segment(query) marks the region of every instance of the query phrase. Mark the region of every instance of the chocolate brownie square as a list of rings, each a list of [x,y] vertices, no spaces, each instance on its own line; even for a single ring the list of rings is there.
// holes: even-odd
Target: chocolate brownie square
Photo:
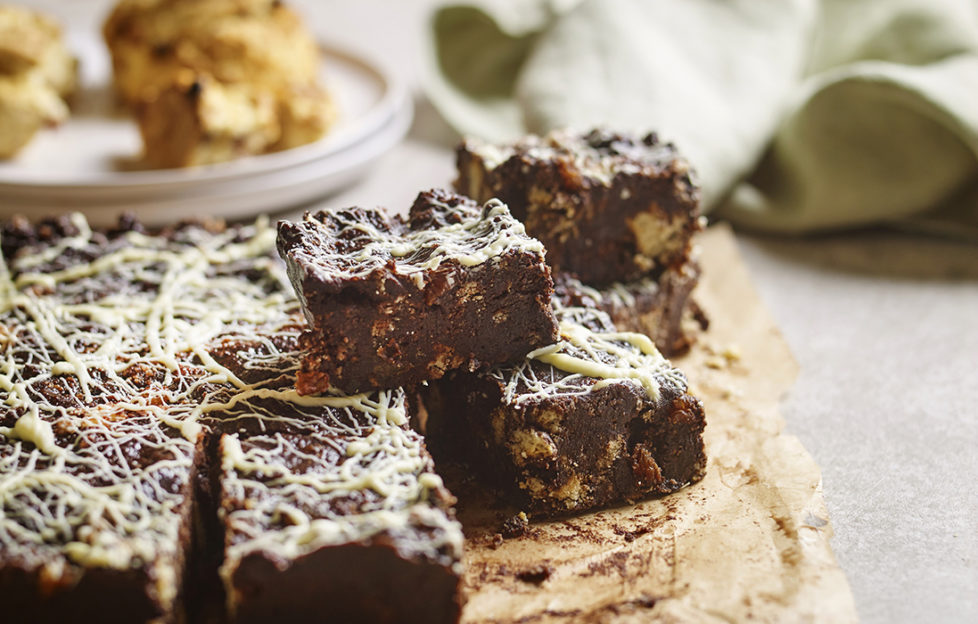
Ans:
[[[472,370],[521,359],[527,352],[556,340],[556,325],[550,305],[552,281],[541,243],[526,235],[523,227],[500,201],[488,201],[484,206],[444,190],[421,192],[406,218],[392,217],[379,210],[354,208],[307,213],[301,222],[280,222],[278,247],[311,328],[302,336],[303,358],[296,385],[301,394],[315,394],[333,387],[348,392],[413,385],[442,377],[447,371],[460,368]]]
[[[477,373],[455,372],[426,390],[427,434],[438,459],[462,459],[486,482],[501,488],[507,500],[538,517],[558,516],[670,493],[701,478],[706,467],[702,435],[706,420],[700,402],[688,393],[684,375],[663,358],[645,335],[617,331],[606,314],[593,309],[559,307],[561,338],[555,345],[536,350],[519,363]]]
[[[65,413],[55,417],[11,410],[0,417],[0,482],[3,514],[0,520],[0,592],[5,622],[54,622],[77,621],[124,622],[173,621],[180,607],[184,565],[189,545],[193,509],[194,445],[147,414],[129,414],[119,425],[104,417],[74,418]],[[113,596],[113,607],[106,611],[106,599]]]
[[[524,222],[528,233],[542,241],[547,250],[547,261],[555,272],[571,272],[586,284],[601,285],[635,280],[681,266],[689,256],[691,236],[699,229],[699,191],[692,181],[690,167],[670,143],[662,143],[654,133],[639,139],[598,129],[583,134],[562,130],[540,137],[531,135],[509,144],[495,144],[469,138],[457,148],[457,190],[481,202],[495,197],[508,204],[514,216]]]
[[[221,569],[233,623],[260,623],[283,619],[295,623],[321,621],[327,612],[332,620],[348,622],[457,622],[461,610],[459,590],[463,534],[451,508],[454,501],[435,472],[420,435],[409,429],[405,393],[400,389],[367,395],[310,397],[298,408],[292,404],[277,405],[266,397],[262,409],[276,417],[262,417],[261,433],[247,408],[228,416],[225,427],[234,423],[237,433],[223,435],[220,446],[222,515],[225,532],[225,557]]]

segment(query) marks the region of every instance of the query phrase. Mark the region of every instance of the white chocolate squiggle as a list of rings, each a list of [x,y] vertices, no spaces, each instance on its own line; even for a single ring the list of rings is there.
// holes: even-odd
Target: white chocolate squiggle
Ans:
[[[360,214],[342,210],[324,213],[325,224],[308,213],[300,226],[312,252],[298,246],[289,252],[303,266],[312,267],[323,280],[352,279],[389,266],[392,275],[408,278],[420,289],[424,288],[427,274],[449,260],[465,267],[474,267],[496,259],[513,250],[544,254],[543,244],[526,234],[523,224],[512,216],[504,203],[494,199],[481,208],[463,203],[453,207],[432,197],[431,202],[439,212],[457,217],[457,221],[430,228],[409,229],[377,213],[372,216],[383,224],[374,223]]]
[[[504,387],[504,400],[515,405],[560,396],[582,395],[615,383],[626,383],[638,385],[652,401],[659,400],[662,383],[686,389],[686,377],[660,354],[650,339],[642,334],[616,331],[612,322],[606,313],[590,308],[561,306],[555,299],[555,313],[560,324],[560,339],[557,343],[531,352],[524,361],[516,365],[494,369],[491,374]]]

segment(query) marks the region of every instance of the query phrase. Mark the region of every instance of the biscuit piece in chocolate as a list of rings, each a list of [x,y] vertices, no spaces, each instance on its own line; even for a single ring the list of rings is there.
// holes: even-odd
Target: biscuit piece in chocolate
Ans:
[[[500,201],[490,200],[483,206],[450,192],[437,190],[420,193],[407,218],[391,217],[379,210],[354,208],[307,213],[301,222],[280,222],[278,247],[311,328],[301,337],[305,353],[296,383],[301,394],[313,394],[333,387],[349,392],[411,385],[442,377],[447,371],[460,368],[471,370],[519,360],[531,350],[555,341],[557,328],[550,305],[552,282],[541,243],[525,234],[524,228]]]
[[[236,421],[237,433],[223,435],[220,445],[222,518],[226,546],[222,572],[232,621],[241,624],[286,620],[292,622],[319,622],[327,612],[330,619],[347,622],[457,622],[461,608],[459,590],[463,534],[450,508],[454,501],[436,474],[420,435],[407,427],[405,393],[400,389],[367,395],[306,398],[301,407],[266,400],[261,432],[246,413],[229,414],[224,428]]]
[[[604,312],[587,308],[564,308],[557,304],[561,338],[555,345],[536,350],[520,363],[477,373],[453,373],[427,390],[428,436],[436,456],[466,460],[481,479],[500,488],[510,502],[538,517],[562,515],[669,493],[700,479],[706,466],[702,435],[706,420],[700,402],[688,393],[685,376],[660,355],[650,340],[642,334],[618,332]]]
[[[639,139],[596,129],[584,135],[560,130],[543,137],[529,136],[510,144],[493,144],[469,138],[458,147],[456,189],[480,202],[495,197],[508,204],[513,214],[525,224],[528,233],[542,241],[547,250],[547,261],[555,272],[571,272],[587,284],[604,285],[618,281],[627,282],[683,265],[689,255],[691,237],[699,228],[699,191],[691,180],[689,166],[671,143],[662,143],[654,133]]]

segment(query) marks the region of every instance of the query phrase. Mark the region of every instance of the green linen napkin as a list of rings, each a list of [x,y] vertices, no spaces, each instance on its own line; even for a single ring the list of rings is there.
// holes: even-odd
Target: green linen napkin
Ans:
[[[652,129],[678,145],[697,169],[706,207],[740,224],[771,231],[798,232],[895,221],[957,233],[978,229],[978,1],[962,0],[484,0],[467,5],[442,7],[434,13],[423,81],[431,102],[459,132],[497,141],[565,126],[584,128],[600,124],[642,132]]]

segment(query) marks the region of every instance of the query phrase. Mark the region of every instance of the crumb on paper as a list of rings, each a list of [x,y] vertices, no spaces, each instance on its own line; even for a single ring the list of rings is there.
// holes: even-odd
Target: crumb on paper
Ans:
[[[721,369],[725,367],[727,363],[724,359],[716,355],[711,355],[704,360],[704,364],[709,368],[714,369]]]
[[[516,578],[521,581],[529,584],[540,585],[550,577],[553,571],[552,567],[547,564],[539,564],[520,571],[516,573]]]
[[[529,518],[525,512],[521,511],[519,513],[509,518],[503,522],[500,533],[504,538],[514,538],[522,536],[526,534],[529,527]]]
[[[729,362],[735,362],[741,360],[741,352],[739,346],[735,344],[729,344],[721,350],[720,355]]]
[[[740,362],[742,355],[738,344],[732,343],[722,346],[708,343],[704,345],[704,350],[708,356],[704,361],[705,366],[714,369],[720,369],[725,368],[736,362]]]

